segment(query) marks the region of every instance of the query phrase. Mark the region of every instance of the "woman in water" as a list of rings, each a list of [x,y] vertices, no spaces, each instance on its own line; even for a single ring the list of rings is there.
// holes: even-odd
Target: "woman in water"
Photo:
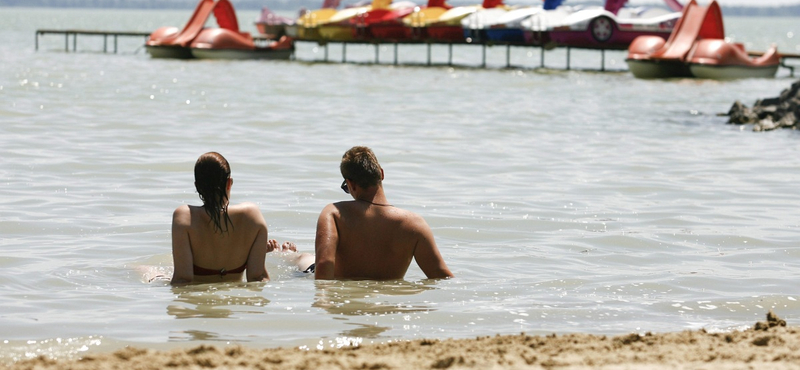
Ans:
[[[206,283],[226,281],[241,281],[244,274],[248,281],[269,281],[269,275],[265,265],[265,257],[267,253],[277,249],[285,251],[296,251],[294,244],[289,242],[279,246],[276,240],[269,240],[266,222],[257,206],[251,203],[229,205],[230,192],[233,181],[230,175],[230,168],[226,159],[217,152],[209,152],[200,156],[194,167],[195,187],[204,205],[200,206],[183,205],[174,210],[172,225],[172,251],[174,263],[174,273],[170,284]]]

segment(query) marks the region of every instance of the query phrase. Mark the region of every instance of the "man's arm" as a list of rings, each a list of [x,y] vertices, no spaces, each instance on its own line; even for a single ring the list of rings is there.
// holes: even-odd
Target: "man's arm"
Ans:
[[[447,278],[455,277],[447,266],[440,253],[436,245],[431,229],[423,219],[419,217],[416,228],[419,233],[419,237],[417,243],[414,253],[414,259],[418,265],[428,278],[432,279]]]
[[[336,252],[338,245],[338,232],[334,215],[336,208],[333,204],[329,204],[322,211],[318,219],[316,231],[315,246],[315,278],[327,280],[334,279]]]
[[[269,275],[265,265],[265,257],[268,250],[268,231],[266,222],[258,207],[253,204],[248,204],[247,211],[247,215],[254,223],[257,230],[257,233],[250,250],[247,261],[246,274],[246,278],[248,282],[257,281],[269,281]]]
[[[173,214],[172,229],[172,250],[174,267],[174,271],[171,283],[173,285],[187,284],[193,282],[193,258],[188,231],[191,220],[191,215],[188,206],[184,205],[176,209]]]

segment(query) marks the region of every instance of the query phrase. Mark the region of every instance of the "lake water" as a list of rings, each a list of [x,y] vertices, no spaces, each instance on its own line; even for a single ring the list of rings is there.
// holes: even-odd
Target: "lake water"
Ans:
[[[153,60],[140,49],[141,39],[120,39],[120,54],[102,54],[102,38],[78,37],[78,53],[65,53],[63,36],[46,35],[34,51],[34,31],[39,28],[150,31],[162,25],[183,25],[191,11],[83,10],[0,8],[0,190],[0,361],[46,354],[61,358],[128,345],[161,348],[203,343],[319,348],[419,338],[462,338],[500,334],[667,332],[687,329],[734,330],[750,326],[770,309],[795,326],[800,318],[800,247],[800,134],[790,130],[756,133],[717,117],[739,99],[749,105],[759,98],[776,96],[794,81],[783,68],[777,78],[733,81],[636,80],[627,72],[606,73],[538,68],[539,49],[512,49],[512,61],[523,68],[505,69],[505,48],[487,49],[487,68],[391,66],[392,47],[381,48],[382,65],[293,62]],[[339,188],[338,160],[353,144],[373,147],[386,173],[385,187],[390,202],[425,216],[456,279],[429,282],[414,264],[403,282],[319,282],[295,272],[274,255],[266,259],[272,282],[171,287],[163,281],[146,282],[142,268],[171,273],[170,224],[172,211],[182,203],[200,204],[192,184],[194,160],[205,151],[219,151],[230,161],[234,180],[232,202],[252,201],[260,206],[274,239],[295,241],[301,250],[313,251],[315,221],[327,203],[349,199]],[[783,52],[799,52],[800,23],[794,18],[727,18],[728,35],[758,51],[775,41]],[[455,48],[455,63],[479,65],[482,51],[476,47]],[[573,68],[597,68],[599,53],[572,51]],[[307,42],[298,46],[298,60],[321,60],[324,50]],[[425,47],[402,46],[400,62],[425,61]],[[352,46],[347,59],[368,61],[375,56],[371,46]],[[607,53],[607,68],[624,69],[624,53]],[[548,67],[564,67],[564,51],[546,54]],[[250,31],[257,12],[239,12],[241,25]],[[434,60],[446,60],[447,48],[433,48]],[[340,60],[340,46],[329,49],[331,60]]]

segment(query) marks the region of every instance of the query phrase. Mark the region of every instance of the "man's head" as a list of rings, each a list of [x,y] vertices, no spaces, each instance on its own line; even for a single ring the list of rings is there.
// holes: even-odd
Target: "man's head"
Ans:
[[[382,169],[374,153],[370,148],[362,146],[355,146],[347,151],[343,156],[340,166],[341,173],[344,178],[350,180],[360,187],[365,189],[373,186],[380,185],[382,180]]]

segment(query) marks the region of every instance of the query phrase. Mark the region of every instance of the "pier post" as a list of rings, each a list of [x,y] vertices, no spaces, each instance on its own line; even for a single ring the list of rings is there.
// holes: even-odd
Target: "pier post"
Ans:
[[[486,66],[486,44],[482,44],[482,65],[481,63],[482,68],[485,68]]]
[[[67,32],[65,32],[65,52],[68,52],[69,50],[69,33]]]
[[[76,52],[77,50],[77,33],[73,33],[73,52]]]
[[[114,37],[114,53],[117,54],[118,52],[118,35],[115,34]]]
[[[454,44],[450,43],[448,45],[448,66],[452,66],[452,53],[453,45]]]
[[[108,34],[104,34],[103,37],[104,42],[103,43],[103,52],[106,53],[107,53],[107,42]]]
[[[506,68],[510,68],[511,67],[510,60],[510,45],[506,45]]]
[[[40,33],[37,31],[35,35],[35,51],[38,51],[39,47],[39,37]]]
[[[346,52],[347,44],[343,42],[342,45],[342,63],[346,63]],[[326,45],[326,63],[327,61],[327,43]]]
[[[567,63],[566,70],[570,70],[571,68],[570,62],[571,52],[571,48],[569,47],[567,47],[567,56],[566,54]]]
[[[375,64],[379,64],[379,45],[377,42],[375,45],[374,43],[375,49]]]
[[[541,46],[540,49],[540,68],[544,68],[545,66],[545,60],[544,53],[545,51],[544,46]]]
[[[780,61],[780,66],[789,69],[790,73],[790,77],[794,78],[795,73],[795,67],[793,66],[787,65],[785,62],[785,58],[781,58]]]
[[[601,49],[601,71],[605,71],[605,49]]]
[[[427,43],[427,65],[430,66],[432,62],[431,59],[431,51],[432,45],[431,43]]]
[[[395,66],[398,65],[398,43],[395,43],[394,46],[394,64]]]

